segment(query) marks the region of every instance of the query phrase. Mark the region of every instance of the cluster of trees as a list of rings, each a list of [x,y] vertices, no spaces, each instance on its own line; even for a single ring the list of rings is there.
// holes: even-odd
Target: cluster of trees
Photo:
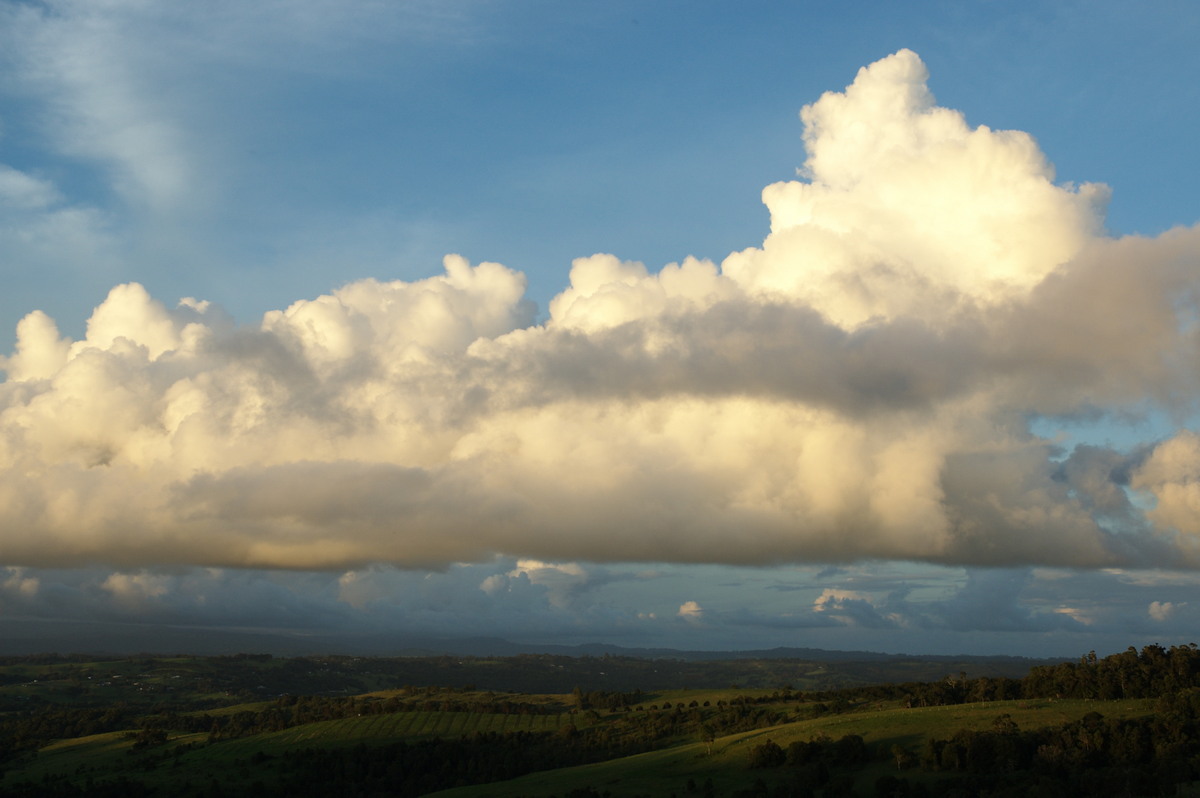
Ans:
[[[968,777],[954,781],[972,783],[981,777],[1004,773],[1008,793],[1015,795],[1035,784],[1059,789],[1060,794],[1122,794],[1127,786],[1129,795],[1175,795],[1177,785],[1200,779],[1200,688],[1189,689],[1160,696],[1153,715],[1129,719],[1107,718],[1095,711],[1076,721],[1056,727],[1022,731],[1006,715],[998,718],[993,729],[986,731],[961,730],[948,739],[928,739],[921,763],[926,769],[964,774]]]
[[[1021,730],[1008,714],[999,714],[990,730],[961,729],[949,737],[928,739],[921,757],[897,745],[891,751],[899,771],[917,767],[946,775],[936,780],[912,780],[900,775],[881,777],[876,785],[876,795],[906,798],[945,798],[968,795],[988,795],[994,798],[1075,795],[1175,795],[1180,785],[1200,780],[1200,651],[1194,645],[1171,647],[1150,646],[1100,659],[1092,652],[1078,662],[1035,668],[1023,681],[948,679],[936,684],[883,686],[890,697],[909,696],[911,706],[931,702],[950,704],[972,700],[988,689],[1005,698],[1079,698],[1086,699],[1157,698],[1154,714],[1132,719],[1106,718],[1098,711],[1057,727]],[[769,741],[750,750],[750,768],[802,767],[801,744],[793,743],[786,751]],[[785,791],[790,795],[811,795],[826,771],[809,769],[793,774]],[[879,697],[879,689],[853,691]],[[827,755],[819,761],[828,768],[830,761]]]
[[[869,753],[862,737],[854,734],[845,736],[835,741],[825,735],[808,741],[794,741],[785,749],[769,739],[751,749],[749,756],[749,766],[753,769],[777,767],[787,765],[792,767],[819,766],[826,774],[830,768],[850,768],[859,766],[870,760]]]
[[[1131,719],[1105,718],[1099,711],[1058,727],[1022,731],[1008,714],[999,715],[990,730],[961,729],[947,738],[929,738],[921,756],[898,745],[875,755],[893,759],[898,773],[878,779],[876,795],[904,798],[945,798],[969,795],[1009,796],[1116,795],[1174,795],[1179,785],[1200,780],[1200,650],[1192,645],[1170,647],[1150,646],[1099,659],[1093,652],[1076,662],[1036,667],[1023,679],[949,677],[938,682],[883,685],[803,696],[827,700],[830,711],[886,699],[903,701],[909,706],[947,705],[994,700],[1072,698],[1083,699],[1158,698],[1153,715]],[[748,766],[753,769],[786,769],[785,779],[747,794],[760,795],[837,795],[845,790],[844,772],[866,761],[868,752],[844,738],[836,744],[826,739],[792,744],[786,750],[769,740],[749,750]],[[906,778],[903,771],[917,767],[942,774],[935,780]],[[839,747],[855,754],[838,756]]]
[[[1154,715],[1135,719],[1106,718],[1096,711],[1059,727],[1022,731],[1008,714],[999,715],[990,730],[961,729],[948,738],[927,740],[921,757],[895,744],[889,753],[899,772],[877,779],[874,793],[882,798],[959,798],[983,794],[992,798],[1059,797],[1065,795],[1176,795],[1179,786],[1200,779],[1200,690],[1192,689],[1186,695],[1163,697]],[[797,796],[843,794],[844,775],[870,760],[862,740],[849,737],[836,741],[794,742],[785,749],[768,740],[750,750],[747,763],[751,769],[788,768],[785,779],[758,794]],[[940,773],[936,780],[907,778],[902,772],[916,768]],[[877,751],[876,756],[887,756],[889,752]]]
[[[802,700],[824,702],[830,712],[844,711],[848,706],[874,701],[899,700],[912,707],[953,705],[957,704],[1020,699],[1061,698],[1108,700],[1127,698],[1152,698],[1200,686],[1200,651],[1195,644],[1166,648],[1156,645],[1147,646],[1140,651],[1132,647],[1121,653],[1102,658],[1091,652],[1078,661],[1033,667],[1024,678],[990,677],[967,678],[964,673],[933,682],[912,682],[876,685],[821,692],[796,693],[795,697]]]
[[[577,684],[572,691],[572,697],[575,707],[579,709],[605,709],[610,711],[623,709],[640,704],[645,697],[645,693],[640,689],[628,692],[596,690],[585,693]]]
[[[634,753],[641,749],[597,745],[597,739],[586,734],[572,733],[570,725],[555,733],[477,733],[460,739],[432,740],[374,747],[360,746],[349,749],[312,749],[292,751],[281,757],[278,782],[260,785],[263,795],[300,796],[325,796],[341,794],[383,794],[399,796],[417,796],[448,788],[510,779],[533,772],[571,766]]]
[[[1098,659],[1094,651],[1074,663],[1035,667],[1022,681],[1022,689],[1027,695],[1101,699],[1152,698],[1200,686],[1200,652],[1195,644],[1167,648],[1156,645],[1145,646],[1140,652],[1132,647],[1121,653]]]
[[[126,729],[136,725],[141,714],[123,703],[104,707],[68,707],[52,706],[43,708],[36,712],[10,715],[0,720],[0,763],[8,755],[39,746],[56,739],[66,739]]]

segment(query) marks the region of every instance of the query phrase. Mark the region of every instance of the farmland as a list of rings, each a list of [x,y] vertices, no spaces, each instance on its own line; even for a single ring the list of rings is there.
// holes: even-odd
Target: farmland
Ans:
[[[439,794],[446,798],[606,796],[942,795],[979,794],[977,779],[1003,773],[992,794],[1027,794],[1031,783],[1057,784],[1059,792],[1084,789],[1089,777],[1142,785],[1135,794],[1189,794],[1200,747],[1200,657],[1192,647],[1034,667],[1025,678],[949,674],[934,682],[894,682],[819,690],[731,685],[631,691],[575,688],[568,692],[525,692],[482,689],[476,685],[390,684],[390,662],[365,660],[280,660],[266,657],[214,658],[53,659],[7,662],[0,666],[0,726],[5,754],[0,792],[7,795],[214,795]],[[561,669],[614,669],[611,664],[557,662]],[[796,663],[794,673],[809,672],[813,663]],[[270,693],[280,683],[298,692]],[[714,669],[726,677],[727,662]]]

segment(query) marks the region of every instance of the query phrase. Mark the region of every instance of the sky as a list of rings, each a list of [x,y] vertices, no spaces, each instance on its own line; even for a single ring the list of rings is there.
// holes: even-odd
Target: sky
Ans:
[[[1061,656],[1200,641],[1200,192],[1196,192],[1200,12],[1192,2],[616,2],[307,0],[182,4],[135,0],[0,0],[0,639],[37,630],[70,650],[75,629],[218,631],[382,641],[491,636],[527,643],[729,650],[789,646],[913,653]]]

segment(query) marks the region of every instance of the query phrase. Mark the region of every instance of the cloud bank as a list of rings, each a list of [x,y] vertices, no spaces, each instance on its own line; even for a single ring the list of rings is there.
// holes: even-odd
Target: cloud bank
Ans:
[[[414,282],[362,280],[239,327],[217,307],[189,297],[170,308],[134,283],[114,287],[75,342],[38,310],[22,319],[0,394],[0,559],[9,566],[141,568],[172,565],[343,570],[379,563],[431,569],[503,556],[534,561],[765,563],[899,559],[951,564],[1097,567],[1200,566],[1200,438],[1185,428],[1131,451],[1092,446],[1066,452],[1030,430],[1037,418],[1123,419],[1154,411],[1182,420],[1195,411],[1200,228],[1176,229],[1156,238],[1110,238],[1103,230],[1107,187],[1056,185],[1051,165],[1028,134],[970,126],[959,112],[936,106],[918,55],[903,50],[863,69],[844,92],[828,93],[801,111],[807,156],[800,177],[764,189],[771,229],[763,242],[716,263],[689,258],[656,271],[605,253],[579,259],[539,325],[519,271],[447,255],[443,274]],[[54,199],[22,175],[0,173],[0,193],[40,204]],[[861,598],[830,595],[823,611],[863,614]],[[154,588],[132,582],[106,586],[113,594]]]

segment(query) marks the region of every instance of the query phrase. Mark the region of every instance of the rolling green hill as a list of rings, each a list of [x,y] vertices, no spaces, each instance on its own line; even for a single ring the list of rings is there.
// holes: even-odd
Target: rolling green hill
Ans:
[[[858,795],[874,795],[873,786],[878,777],[898,772],[890,748],[900,744],[916,754],[930,737],[949,736],[959,729],[988,730],[1002,714],[1009,714],[1020,728],[1055,727],[1079,719],[1099,708],[1093,700],[1014,701],[913,709],[905,708],[883,708],[774,726],[716,738],[709,754],[705,742],[691,742],[656,751],[592,764],[532,774],[501,784],[478,785],[433,793],[439,798],[518,798],[522,796],[562,796],[589,787],[613,796],[647,796],[686,795],[688,779],[699,785],[711,780],[717,795],[728,795],[762,777],[781,784],[787,783],[788,772],[769,773],[749,768],[751,749],[769,739],[785,749],[790,743],[827,737],[836,740],[850,734],[861,736],[874,760],[853,774]],[[1121,718],[1146,716],[1153,708],[1148,700],[1125,700],[1106,703],[1100,708],[1106,717]]]

